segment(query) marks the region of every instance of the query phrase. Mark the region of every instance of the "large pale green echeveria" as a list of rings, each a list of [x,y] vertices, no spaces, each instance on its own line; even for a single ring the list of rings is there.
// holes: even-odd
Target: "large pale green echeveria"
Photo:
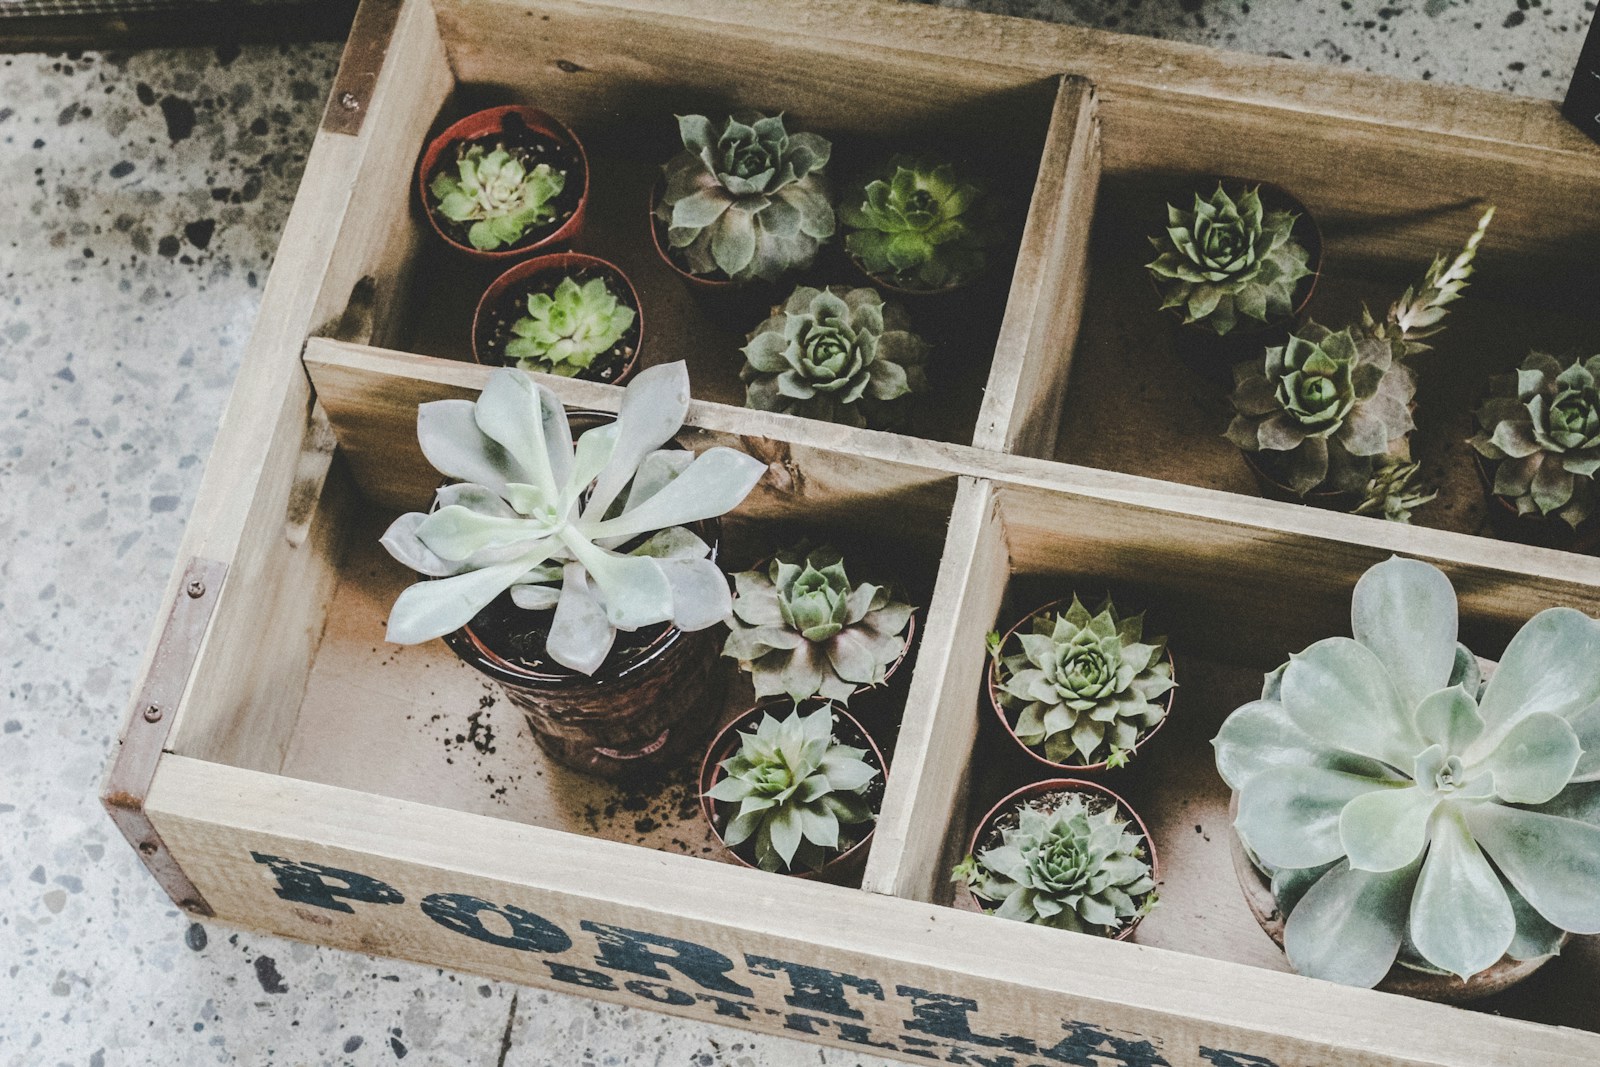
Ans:
[[[1294,295],[1301,280],[1311,274],[1308,251],[1292,236],[1297,216],[1287,211],[1264,212],[1257,187],[1244,192],[1236,203],[1220,185],[1209,201],[1196,194],[1192,211],[1186,212],[1169,204],[1166,234],[1150,239],[1158,254],[1147,267],[1163,297],[1162,307],[1179,309],[1185,323],[1204,323],[1221,336],[1228,334],[1240,323],[1241,317],[1264,323],[1284,320],[1293,313]]]
[[[1575,528],[1592,515],[1595,503],[1594,477],[1600,469],[1600,355],[1563,362],[1545,353],[1531,353],[1515,373],[1491,379],[1490,396],[1475,414],[1482,431],[1469,441],[1481,455],[1498,462],[1492,491],[1514,503],[1519,514],[1555,514]]]
[[[553,610],[545,648],[552,661],[590,675],[605,661],[617,634],[668,621],[687,632],[721,623],[732,607],[727,584],[707,545],[685,525],[722,515],[738,505],[765,473],[765,464],[733,449],[716,447],[700,454],[664,448],[681,426],[690,397],[686,365],[680,362],[648,368],[628,385],[616,421],[586,431],[574,446],[564,408],[555,395],[518,369],[493,370],[479,399],[434,401],[418,408],[418,438],[424,455],[438,471],[461,482],[439,490],[433,512],[401,515],[383,535],[382,544],[398,561],[431,578],[405,589],[390,611],[387,640],[406,645],[452,633],[508,589],[517,606],[531,610]]]
[[[874,289],[836,286],[825,289],[798,286],[783,306],[752,332],[743,351],[747,361],[739,373],[746,386],[746,406],[756,409],[788,413],[856,426],[887,425],[897,422],[906,398],[927,391],[927,344],[911,330],[909,317],[899,305],[885,303]]]
[[[1457,604],[1449,579],[1428,563],[1394,558],[1369,570],[1356,585],[1352,605],[1353,638],[1332,637],[1311,646],[1269,677],[1261,699],[1234,710],[1214,742],[1219,773],[1239,796],[1236,832],[1272,882],[1286,920],[1285,949],[1300,973],[1362,987],[1376,985],[1396,962],[1467,978],[1506,957],[1529,959],[1558,952],[1563,933],[1600,933],[1600,635],[1600,623],[1570,608],[1544,610],[1523,626],[1484,685],[1475,660],[1457,641]]]
[[[815,133],[787,133],[782,116],[744,116],[715,124],[702,115],[678,117],[683,150],[664,166],[666,187],[655,214],[667,227],[668,246],[691,274],[710,277],[720,273],[735,282],[774,281],[784,272],[809,266],[823,242],[834,234],[836,223],[832,197],[824,176],[832,144]]]
[[[541,163],[529,170],[521,159],[501,145],[488,152],[476,144],[463,152],[457,162],[457,174],[444,170],[435,176],[430,187],[440,214],[454,222],[468,224],[468,238],[473,247],[487,252],[518,243],[531,227],[554,220],[556,214],[551,202],[564,190],[566,173]]]
[[[1155,885],[1143,838],[1119,817],[1114,803],[1093,808],[1080,793],[1065,796],[1052,811],[1031,802],[1018,809],[1016,826],[1001,831],[1001,843],[965,860],[954,872],[955,880],[967,882],[976,898],[996,904],[996,916],[1106,937],[1155,906]]]
[[[750,841],[760,868],[775,872],[796,869],[820,869],[831,855],[841,853],[860,841],[875,817],[865,794],[879,771],[866,761],[867,750],[838,743],[833,736],[833,710],[825,705],[805,716],[797,709],[780,721],[765,713],[755,731],[741,734],[739,751],[718,765],[727,774],[704,795],[714,800],[740,805],[721,834],[730,849]]]
[[[1139,740],[1162,720],[1166,711],[1160,699],[1174,687],[1171,664],[1166,660],[1166,638],[1143,641],[1143,615],[1120,616],[1110,600],[1093,616],[1075,595],[1066,613],[1044,613],[1033,618],[1031,631],[1015,635],[1021,650],[1008,654],[1001,648],[996,670],[1002,704],[1019,713],[1013,730],[1025,746],[1042,746],[1046,758],[1055,763],[1093,764],[1102,757],[1119,766]]]

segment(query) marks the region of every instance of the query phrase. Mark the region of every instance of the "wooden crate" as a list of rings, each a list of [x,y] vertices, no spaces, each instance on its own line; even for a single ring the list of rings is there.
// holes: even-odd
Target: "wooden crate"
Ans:
[[[839,0],[366,0],[330,101],[198,499],[105,795],[113,815],[176,900],[194,912],[285,935],[920,1061],[991,1065],[1592,1064],[1600,1059],[1600,944],[1581,938],[1527,986],[1479,1011],[1447,1007],[1295,977],[1251,919],[1228,864],[1227,804],[1205,741],[1284,653],[1345,627],[1350,589],[1363,569],[1397,551],[1437,563],[1456,582],[1468,637],[1493,656],[1523,618],[1556,603],[1600,614],[1600,560],[1479,537],[1454,413],[1418,436],[1453,473],[1438,528],[1408,527],[1257,499],[1213,412],[1198,410],[1124,253],[1136,211],[1173,177],[1232,172],[1291,186],[1325,224],[1331,314],[1389,290],[1465,235],[1484,200],[1500,207],[1477,280],[1446,341],[1462,362],[1424,409],[1459,413],[1490,367],[1514,363],[1530,344],[1595,343],[1600,152],[1544,103],[950,10]],[[535,102],[582,130],[598,159],[592,247],[631,270],[654,328],[651,359],[688,358],[694,383],[689,443],[735,445],[767,461],[770,472],[731,525],[751,555],[794,528],[891,546],[927,609],[874,847],[860,887],[818,885],[716,862],[683,781],[654,794],[596,786],[547,765],[505,704],[439,643],[401,650],[382,641],[387,606],[408,577],[374,547],[387,519],[426,500],[436,478],[414,442],[418,402],[477,393],[488,371],[456,357],[466,284],[452,279],[408,199],[419,149],[447,119],[482,101]],[[674,112],[736,105],[777,109],[841,142],[932,135],[998,161],[1031,195],[1012,282],[938,358],[942,395],[906,436],[846,428],[738,407],[736,325],[706,318],[650,258],[641,220],[659,128]],[[1165,859],[1164,907],[1124,944],[949,909],[946,872],[976,813],[1002,789],[979,705],[985,631],[1069,583],[1136,589],[1161,615],[1186,666],[1181,711],[1130,786]],[[550,379],[570,405],[615,411],[617,388]]]

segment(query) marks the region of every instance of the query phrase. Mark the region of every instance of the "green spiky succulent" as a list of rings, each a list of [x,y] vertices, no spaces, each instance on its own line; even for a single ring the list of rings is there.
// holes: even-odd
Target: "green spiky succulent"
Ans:
[[[439,214],[450,220],[468,226],[468,240],[477,250],[492,251],[519,243],[530,228],[555,220],[554,200],[565,188],[566,173],[541,162],[530,170],[524,160],[501,144],[488,151],[481,145],[471,145],[457,157],[456,174],[444,169],[433,178],[430,188]]]
[[[1042,746],[1045,758],[1058,764],[1093,765],[1103,748],[1112,764],[1121,764],[1140,739],[1162,720],[1166,709],[1156,701],[1174,687],[1171,664],[1166,660],[1166,638],[1143,642],[1143,615],[1120,616],[1110,600],[1093,616],[1075,595],[1066,613],[1044,612],[1032,618],[1031,629],[1014,635],[1020,652],[1000,648],[996,660],[996,677],[1003,706],[1018,712],[1013,730],[1025,746]]]
[[[829,546],[810,548],[803,544],[778,553],[765,569],[734,573],[736,591],[723,654],[735,659],[749,672],[758,698],[785,695],[797,701],[815,696],[846,704],[859,688],[882,684],[890,668],[905,654],[912,606],[895,598],[886,587],[868,583],[851,586],[841,555]]]
[[[1495,462],[1493,492],[1512,502],[1520,515],[1556,515],[1575,529],[1595,512],[1595,475],[1600,469],[1600,356],[1559,360],[1545,353],[1531,352],[1515,373],[1491,379],[1489,397],[1474,415],[1482,429],[1469,443],[1486,458]]]
[[[1352,636],[1319,640],[1267,677],[1261,698],[1232,711],[1214,742],[1218,772],[1239,797],[1235,830],[1272,888],[1286,922],[1283,941],[1290,963],[1301,973],[1358,986],[1376,985],[1397,961],[1419,970],[1469,977],[1509,957],[1527,961],[1557,952],[1566,932],[1600,933],[1600,671],[1600,623],[1575,610],[1551,607],[1530,619],[1513,638],[1487,683],[1476,659],[1458,640],[1458,602],[1448,577],[1430,564],[1396,557],[1370,568],[1353,589]]]
[[[731,849],[749,843],[759,867],[766,871],[817,870],[833,855],[842,853],[861,840],[875,817],[866,795],[871,782],[880,772],[866,760],[867,750],[838,743],[833,736],[834,713],[826,704],[805,715],[797,709],[781,721],[765,713],[754,732],[742,733],[739,751],[718,765],[726,774],[705,795],[714,800],[739,806],[720,834]]]
[[[1158,257],[1146,265],[1163,297],[1162,307],[1178,309],[1185,323],[1203,323],[1220,335],[1228,334],[1245,318],[1266,324],[1286,320],[1293,314],[1297,288],[1311,273],[1308,250],[1292,235],[1298,216],[1288,211],[1264,211],[1258,187],[1245,190],[1236,202],[1220,185],[1208,201],[1196,193],[1192,212],[1168,205],[1167,233],[1150,239]]]
[[[723,276],[734,282],[774,281],[785,272],[809,266],[823,243],[834,234],[836,223],[832,194],[824,177],[832,143],[814,133],[787,133],[783,117],[741,114],[716,125],[703,115],[678,117],[683,150],[664,166],[666,188],[654,214],[666,226],[669,249],[691,274],[708,277]]]
[[[1374,515],[1395,522],[1408,523],[1414,509],[1432,501],[1439,495],[1437,488],[1424,488],[1415,484],[1421,469],[1420,463],[1406,461],[1398,457],[1387,456],[1379,463],[1365,489],[1364,499],[1353,509],[1353,514]]]
[[[589,368],[597,357],[607,352],[622,339],[635,322],[636,312],[621,301],[601,276],[580,284],[570,276],[562,278],[552,294],[534,293],[527,296],[527,314],[514,321],[504,355],[522,369],[572,377]]]
[[[934,290],[959,285],[982,273],[987,264],[987,251],[996,243],[995,202],[983,184],[965,177],[950,163],[898,155],[891,159],[884,174],[868,182],[840,207],[840,217],[852,231],[845,238],[845,249],[859,260],[866,272],[902,289]]]
[[[891,426],[903,421],[905,397],[928,390],[926,371],[928,345],[910,329],[909,317],[899,305],[888,304],[871,288],[849,289],[840,285],[823,289],[801,286],[749,336],[740,378],[746,383],[746,405],[751,408],[783,412],[856,426]]]
[[[977,898],[994,905],[998,917],[1109,937],[1155,906],[1155,883],[1142,836],[1120,818],[1114,802],[1092,803],[1081,793],[1068,793],[1051,809],[1049,797],[1026,803],[1016,811],[1016,826],[1001,829],[1001,844],[982,850],[954,869],[954,880],[966,883]]]

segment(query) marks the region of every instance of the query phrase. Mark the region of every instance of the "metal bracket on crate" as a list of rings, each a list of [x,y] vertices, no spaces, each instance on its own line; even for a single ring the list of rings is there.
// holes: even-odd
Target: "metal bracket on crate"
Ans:
[[[1600,143],[1600,14],[1591,26],[1563,107],[1563,114],[1580,129],[1596,141]]]
[[[352,135],[359,134],[372,100],[372,93],[381,72],[390,41],[397,24],[402,4],[400,0],[363,0],[355,14],[321,124],[322,130]]]
[[[193,557],[189,562],[157,644],[153,658],[130,715],[101,796],[108,813],[160,885],[183,910],[210,917],[213,911],[171,855],[143,808],[180,702],[190,677],[228,569],[227,564]]]

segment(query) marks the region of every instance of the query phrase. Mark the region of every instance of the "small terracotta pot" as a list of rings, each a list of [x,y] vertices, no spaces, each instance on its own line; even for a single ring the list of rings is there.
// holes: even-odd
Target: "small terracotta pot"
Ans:
[[[989,704],[1004,731],[1038,768],[1053,774],[1096,774],[1108,772],[1105,760],[1089,765],[1062,764],[1047,759],[1039,752],[1022,742],[1016,733],[1012,720],[1000,699],[999,661],[996,657],[990,656],[986,676],[986,691]],[[1072,603],[1070,597],[1056,600],[1024,616],[1006,632],[1001,641],[1000,648],[1002,655],[1015,637],[1038,616],[1063,610]],[[1138,740],[1128,754],[1130,765],[1137,755],[1162,728],[1171,716],[1176,689],[1176,685],[1164,695],[1165,713],[1162,719]],[[1176,683],[1175,661],[1169,647],[1166,657]]]
[[[571,243],[582,231],[588,202],[590,182],[588,160],[582,143],[569,127],[540,109],[518,105],[505,105],[476,112],[452,124],[431,142],[423,155],[418,168],[418,191],[423,210],[433,230],[451,248],[472,259],[488,263],[506,263]],[[460,143],[491,139],[503,132],[511,115],[517,116],[530,132],[561,143],[575,155],[581,174],[566,176],[569,183],[576,178],[581,182],[576,206],[560,226],[539,239],[491,251],[480,250],[453,237],[445,221],[437,217],[429,186],[434,177],[454,156],[446,156]]]
[[[1164,309],[1175,325],[1174,344],[1176,355],[1198,375],[1228,390],[1234,386],[1233,367],[1239,362],[1260,357],[1265,348],[1283,345],[1301,320],[1319,282],[1324,250],[1320,226],[1303,203],[1279,185],[1233,177],[1222,177],[1205,185],[1220,184],[1235,201],[1248,188],[1258,186],[1264,211],[1286,210],[1298,215],[1293,232],[1309,255],[1308,265],[1313,273],[1299,282],[1301,294],[1288,318],[1278,322],[1260,323],[1247,319],[1226,335],[1220,335],[1203,323],[1183,323],[1183,313],[1177,308]],[[1146,275],[1160,300],[1160,286],[1147,270]]]
[[[1288,485],[1269,472],[1256,453],[1240,450],[1241,455],[1253,473],[1264,496],[1269,499],[1349,513],[1364,500],[1364,493],[1351,490],[1330,490],[1314,489],[1303,495],[1298,494]]]
[[[954,284],[935,289],[914,289],[897,285],[867,271],[864,265],[856,255],[846,252],[845,257],[864,283],[911,305],[932,303],[950,294],[970,290],[978,283],[988,279],[990,269],[986,267],[984,271]]]
[[[967,854],[975,856],[995,832],[998,820],[1028,801],[1058,793],[1075,793],[1109,799],[1143,839],[1148,856],[1152,881],[1160,883],[1159,859],[1153,840],[1142,818],[1121,796],[1103,786],[1090,781],[1070,778],[1057,778],[1033,783],[1017,789],[999,801],[976,826],[968,844]],[[958,905],[966,909],[992,913],[972,893],[958,894]],[[1129,939],[1144,917],[1137,916],[1111,937],[1112,941]]]
[[[683,281],[693,295],[708,309],[735,322],[752,321],[752,328],[767,317],[767,310],[782,303],[777,284],[763,281],[735,282],[725,277],[710,277],[694,274],[684,269],[672,256],[666,241],[666,225],[656,217],[655,212],[665,188],[664,179],[658,179],[649,193],[647,221],[652,243],[661,261]]]
[[[1521,515],[1512,502],[1494,492],[1494,470],[1487,459],[1473,449],[1472,456],[1479,482],[1484,492],[1489,520],[1499,537],[1526,544],[1592,555],[1600,546],[1600,516],[1592,515],[1575,529],[1555,515]]]
[[[477,306],[472,326],[472,348],[474,359],[482,365],[515,365],[514,361],[495,359],[490,352],[494,313],[520,300],[535,287],[535,283],[550,275],[565,276],[587,270],[606,274],[613,290],[635,313],[634,323],[629,332],[633,338],[632,351],[612,377],[602,378],[585,371],[579,374],[579,378],[621,385],[631,377],[638,365],[644,337],[642,307],[632,283],[620,269],[608,261],[583,254],[567,252],[542,255],[516,264],[499,276],[484,293]]]
[[[760,869],[727,845],[722,836],[718,805],[732,807],[725,802],[718,802],[705,795],[721,780],[725,773],[719,765],[738,751],[740,730],[753,730],[763,715],[782,710],[780,702],[769,702],[750,709],[723,727],[708,746],[699,773],[699,799],[702,814],[725,853],[741,866]],[[806,714],[820,707],[830,707],[835,717],[835,738],[845,744],[866,749],[870,760],[880,771],[872,786],[881,790],[888,773],[887,763],[869,731],[841,706],[812,698],[795,705],[797,713]],[[818,870],[796,870],[781,872],[793,877],[836,884],[852,884],[858,881],[864,869],[875,829],[875,825],[849,849],[830,858]],[[857,735],[840,737],[840,726],[846,734]]]
[[[1376,988],[1381,991],[1452,1004],[1466,1003],[1502,992],[1530,976],[1553,957],[1522,961],[1507,956],[1487,969],[1464,981],[1453,974],[1438,974],[1418,969],[1398,961]],[[1250,911],[1263,930],[1282,950],[1287,917],[1280,912],[1268,877],[1254,863],[1231,824],[1237,818],[1238,798],[1236,793],[1230,801],[1230,838],[1233,866]]]

